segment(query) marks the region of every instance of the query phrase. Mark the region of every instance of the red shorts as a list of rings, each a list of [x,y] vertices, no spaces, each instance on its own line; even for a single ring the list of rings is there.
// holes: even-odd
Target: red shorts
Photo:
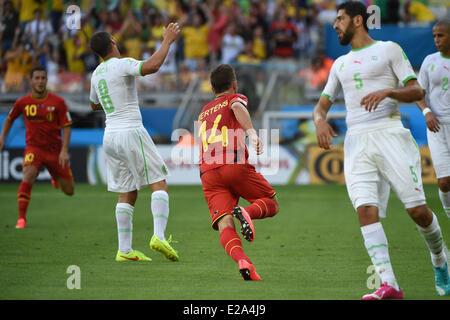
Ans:
[[[47,168],[53,179],[61,178],[66,179],[73,179],[72,172],[68,163],[64,168],[59,163],[59,152],[50,152],[34,147],[26,146],[24,153],[24,157],[23,166],[28,165],[32,165],[40,171],[43,165]]]
[[[253,166],[249,164],[229,164],[207,171],[201,175],[201,179],[203,187],[203,192],[210,212],[212,227],[217,230],[217,223],[220,218],[227,214],[232,214],[233,207],[238,206],[240,196],[251,203],[261,198],[267,198],[275,196],[275,192],[271,186],[263,176],[255,170]]]

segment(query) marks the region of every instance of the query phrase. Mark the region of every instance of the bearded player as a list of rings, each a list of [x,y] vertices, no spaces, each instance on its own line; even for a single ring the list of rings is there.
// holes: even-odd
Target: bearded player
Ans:
[[[31,191],[36,178],[44,165],[52,176],[52,183],[55,188],[61,187],[62,192],[68,195],[74,195],[74,182],[69,163],[69,155],[68,150],[71,132],[70,126],[72,122],[68,109],[63,98],[47,90],[47,74],[45,68],[38,66],[33,68],[30,75],[31,93],[17,100],[3,124],[0,139],[0,151],[4,146],[6,137],[16,119],[23,113],[25,122],[26,134],[26,147],[24,152],[23,171],[23,178],[18,191],[18,208],[19,218],[16,225],[17,229],[25,229],[27,221],[26,216],[31,196]]]
[[[237,93],[237,83],[234,70],[230,65],[218,65],[211,73],[210,79],[215,98],[203,108],[198,118],[201,138],[200,153],[200,173],[204,194],[210,213],[213,230],[218,230],[220,235],[220,241],[227,254],[238,264],[239,270],[244,280],[261,280],[252,262],[243,251],[241,240],[235,229],[234,217],[240,222],[242,236],[248,241],[253,241],[255,237],[255,232],[252,220],[273,217],[278,211],[278,203],[276,193],[267,181],[248,161],[248,151],[245,144],[245,134],[249,136],[250,142],[258,154],[262,154],[263,150],[262,143],[253,127],[251,119],[247,109],[247,98],[243,95]],[[252,203],[245,208],[238,206],[238,202],[241,197]]]

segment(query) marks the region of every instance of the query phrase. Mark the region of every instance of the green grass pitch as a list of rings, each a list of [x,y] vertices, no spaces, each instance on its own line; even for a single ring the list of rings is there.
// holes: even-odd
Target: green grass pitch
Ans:
[[[24,230],[16,230],[17,210],[16,196],[18,185],[2,184],[0,188],[0,240],[2,251],[0,262],[0,299],[209,299],[217,300],[254,299],[288,300],[315,299],[360,299],[362,295],[372,291],[367,288],[369,259],[364,247],[357,218],[348,198],[345,186],[332,185],[320,186],[276,186],[281,209],[276,217],[255,221],[256,239],[251,243],[243,241],[244,250],[252,260],[263,281],[242,281],[236,263],[226,255],[220,244],[217,232],[212,230],[206,204],[200,186],[170,186],[170,215],[166,236],[172,234],[177,243],[172,244],[180,252],[180,261],[175,263],[167,261],[158,253],[151,251],[148,246],[153,229],[153,222],[150,210],[150,189],[139,192],[134,217],[133,248],[143,251],[154,260],[148,263],[118,263],[114,261],[117,248],[117,237],[115,215],[116,194],[107,192],[105,186],[76,185],[75,197],[67,197],[47,184],[35,184],[28,212],[28,227]],[[383,223],[389,242],[391,259],[398,282],[403,289],[405,299],[450,299],[436,296],[434,285],[434,277],[428,250],[414,224],[395,195],[391,195],[387,217]],[[450,221],[442,211],[437,186],[428,184],[425,189],[429,204],[439,219],[446,243],[450,243]],[[81,289],[67,289],[67,268],[73,264],[80,268]]]

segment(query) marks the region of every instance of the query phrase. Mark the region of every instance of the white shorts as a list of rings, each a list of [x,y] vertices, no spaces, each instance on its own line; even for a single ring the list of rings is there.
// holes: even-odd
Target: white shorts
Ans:
[[[393,189],[406,208],[412,208],[426,203],[421,178],[421,160],[418,148],[409,130],[404,128],[399,120],[399,125],[383,128],[379,128],[356,134],[347,134],[344,145],[344,170],[347,188],[350,199],[355,209],[362,205],[378,207],[380,218],[385,215],[390,190],[389,186]]]
[[[107,168],[107,179],[108,191],[123,193],[138,190],[147,185],[164,180],[168,177],[168,171],[164,162],[150,136],[144,127],[140,128],[114,132],[105,132],[103,143]]]
[[[450,124],[446,123],[447,124],[441,123],[439,132],[434,133],[427,129],[427,138],[431,156],[435,170],[437,178],[442,178],[450,176]]]

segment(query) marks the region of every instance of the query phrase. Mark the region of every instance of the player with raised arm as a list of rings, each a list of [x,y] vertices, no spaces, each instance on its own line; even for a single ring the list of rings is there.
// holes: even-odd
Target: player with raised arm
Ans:
[[[47,90],[47,73],[45,67],[37,66],[32,69],[30,75],[31,93],[17,100],[3,124],[0,139],[0,151],[5,146],[5,139],[15,120],[22,114],[24,115],[26,134],[23,167],[23,177],[18,190],[18,209],[19,217],[16,225],[16,229],[25,229],[27,222],[26,214],[31,197],[32,187],[42,167],[46,167],[52,177],[52,183],[55,188],[61,187],[62,192],[68,195],[74,195],[74,182],[69,163],[69,153],[68,153],[72,121],[65,102],[63,98]]]
[[[435,24],[433,28],[433,36],[438,52],[428,55],[423,62],[419,74],[418,80],[425,93],[425,98],[416,103],[423,113],[425,117],[427,128],[427,139],[439,186],[439,196],[446,214],[450,219],[450,85],[449,81],[450,77],[450,20],[444,20]]]
[[[258,155],[263,153],[263,145],[254,128],[247,107],[247,98],[243,95],[237,93],[237,83],[234,69],[229,65],[223,64],[218,66],[211,72],[210,79],[215,99],[203,107],[198,119],[199,125],[199,134],[201,138],[200,151],[200,174],[204,194],[210,214],[213,229],[219,231],[220,241],[227,254],[238,264],[239,270],[244,280],[261,280],[252,262],[243,251],[241,239],[236,232],[233,216],[240,222],[242,236],[248,241],[253,241],[255,237],[255,231],[252,220],[273,217],[278,211],[278,201],[274,190],[267,181],[248,161],[248,152],[245,142],[245,134],[249,136],[250,142]],[[243,198],[252,203],[246,208],[238,206],[239,198]]]
[[[348,129],[344,144],[344,171],[348,193],[354,207],[357,211],[365,246],[382,284],[378,290],[361,298],[365,300],[400,299],[404,295],[396,280],[389,256],[387,239],[379,217],[383,217],[389,194],[389,186],[393,189],[416,224],[430,251],[435,274],[435,283],[438,295],[450,295],[450,285],[447,262],[442,235],[438,220],[426,203],[421,177],[421,161],[418,148],[409,130],[403,127],[397,101],[410,102],[421,100],[423,94],[407,57],[399,45],[390,41],[376,41],[369,37],[367,23],[368,16],[366,7],[360,2],[348,1],[338,6],[334,28],[342,45],[351,44],[352,50],[335,61],[332,67],[327,84],[313,112],[317,138],[319,146],[325,149],[332,147],[332,137],[337,136],[326,121],[326,116],[341,88],[343,89],[347,112],[346,121]],[[404,87],[397,87],[400,81]]]
[[[119,193],[115,213],[117,222],[119,246],[116,256],[116,261],[152,261],[140,251],[132,249],[132,223],[134,208],[139,190],[149,185],[152,192],[151,203],[154,225],[154,233],[150,241],[150,249],[161,252],[169,261],[179,261],[179,253],[170,246],[171,237],[165,239],[165,232],[169,215],[169,198],[166,180],[168,173],[166,166],[151,138],[143,125],[139,107],[136,83],[136,77],[146,75],[157,72],[165,60],[171,44],[175,41],[180,32],[179,24],[171,23],[163,30],[163,40],[159,49],[146,61],[140,61],[130,58],[121,58],[116,40],[108,32],[98,32],[93,35],[90,41],[90,45],[93,51],[104,60],[92,74],[90,97],[92,110],[99,110],[103,109],[106,115],[106,124],[103,143],[106,158],[108,191]]]

